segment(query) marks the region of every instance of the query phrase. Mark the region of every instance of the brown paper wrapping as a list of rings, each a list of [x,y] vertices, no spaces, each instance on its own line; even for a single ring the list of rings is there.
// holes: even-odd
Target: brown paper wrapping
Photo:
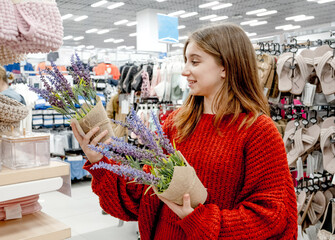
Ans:
[[[206,189],[203,185],[200,180],[197,176],[195,171],[193,167],[189,166],[189,165],[183,156],[186,166],[175,166],[173,176],[170,183],[169,187],[162,193],[158,193],[157,188],[153,187],[154,192],[159,196],[161,196],[179,205],[183,205],[183,198],[184,194],[188,193],[190,195],[191,205],[193,208],[198,207],[199,203],[203,204],[206,200],[208,194]],[[180,152],[177,153],[182,157]]]
[[[74,122],[77,128],[79,133],[83,136],[92,129],[97,126],[100,128],[98,132],[97,133],[93,135],[91,139],[95,138],[98,135],[105,130],[109,130],[106,136],[100,142],[104,142],[108,139],[113,136],[115,136],[112,126],[110,123],[110,119],[108,118],[105,110],[100,99],[97,99],[97,103],[89,112],[86,116],[78,121],[77,119],[73,118],[72,117],[71,122]],[[85,103],[81,108],[85,108]]]

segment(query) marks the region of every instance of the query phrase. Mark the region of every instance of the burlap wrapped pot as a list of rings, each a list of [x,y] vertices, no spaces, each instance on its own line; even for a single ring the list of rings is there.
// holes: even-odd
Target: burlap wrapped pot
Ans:
[[[71,122],[74,122],[77,128],[79,133],[83,136],[87,133],[92,129],[96,127],[99,127],[99,131],[95,134],[93,135],[91,139],[95,138],[98,135],[102,132],[106,130],[108,130],[108,132],[106,136],[100,142],[104,142],[108,139],[113,136],[115,136],[114,133],[112,126],[100,99],[98,99],[96,105],[89,112],[86,116],[78,121],[77,119],[71,119]],[[85,107],[85,105],[82,106]]]
[[[183,197],[187,192],[190,196],[191,204],[192,208],[198,207],[199,203],[203,204],[206,200],[208,194],[206,189],[200,180],[197,176],[194,168],[190,166],[187,162],[183,156],[186,166],[175,166],[174,171],[169,187],[162,193],[158,193],[157,187],[153,187],[154,192],[159,196],[161,196],[179,205],[183,205]],[[179,152],[177,153],[182,157],[181,153]]]
[[[17,128],[19,127],[20,121],[24,119],[28,114],[28,108],[23,104],[15,100],[4,95],[0,94],[0,133],[8,132],[11,131],[11,127]]]

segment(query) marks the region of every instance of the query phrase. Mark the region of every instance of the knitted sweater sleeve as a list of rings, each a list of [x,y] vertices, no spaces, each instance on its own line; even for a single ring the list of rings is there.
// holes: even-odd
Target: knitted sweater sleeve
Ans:
[[[270,118],[261,115],[262,120],[254,123],[247,134],[244,149],[244,165],[245,173],[243,185],[241,187],[241,191],[236,200],[236,206],[232,209],[221,209],[215,204],[200,204],[193,212],[183,219],[177,222],[183,229],[187,236],[187,239],[218,239],[223,237],[226,239],[255,239],[259,240],[274,237],[277,239],[294,239],[293,233],[297,227],[296,218],[297,214],[296,209],[295,195],[293,189],[293,185],[288,166],[286,156],[284,145],[280,135]],[[290,238],[284,233],[289,226],[292,229]]]
[[[144,191],[144,185],[131,183],[127,183],[124,179],[120,177],[108,170],[102,169],[90,169],[93,165],[98,163],[91,164],[88,160],[83,168],[92,174],[92,189],[95,194],[99,196],[100,206],[109,214],[113,216],[122,220],[129,221],[138,221],[138,212],[143,191]],[[114,164],[116,163],[104,157],[100,160],[107,163]]]

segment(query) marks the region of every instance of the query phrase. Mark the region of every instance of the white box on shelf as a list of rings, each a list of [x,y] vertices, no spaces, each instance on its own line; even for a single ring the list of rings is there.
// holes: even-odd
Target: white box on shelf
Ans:
[[[40,166],[49,165],[50,161],[50,135],[46,134],[30,133],[29,135],[23,136],[7,136],[5,135],[1,136],[1,140],[0,159],[5,167],[12,169],[28,168]]]

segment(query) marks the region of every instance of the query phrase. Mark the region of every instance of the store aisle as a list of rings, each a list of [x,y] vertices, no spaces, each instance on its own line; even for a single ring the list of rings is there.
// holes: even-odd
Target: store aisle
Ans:
[[[92,191],[90,185],[90,181],[80,181],[72,184],[72,198],[58,192],[45,193],[40,195],[40,203],[42,206],[42,211],[46,213],[71,227],[72,236],[70,240],[93,240],[97,239],[102,240],[137,240],[137,222],[125,222],[123,226],[119,227],[118,228],[119,220],[109,215],[102,215],[97,196]]]

